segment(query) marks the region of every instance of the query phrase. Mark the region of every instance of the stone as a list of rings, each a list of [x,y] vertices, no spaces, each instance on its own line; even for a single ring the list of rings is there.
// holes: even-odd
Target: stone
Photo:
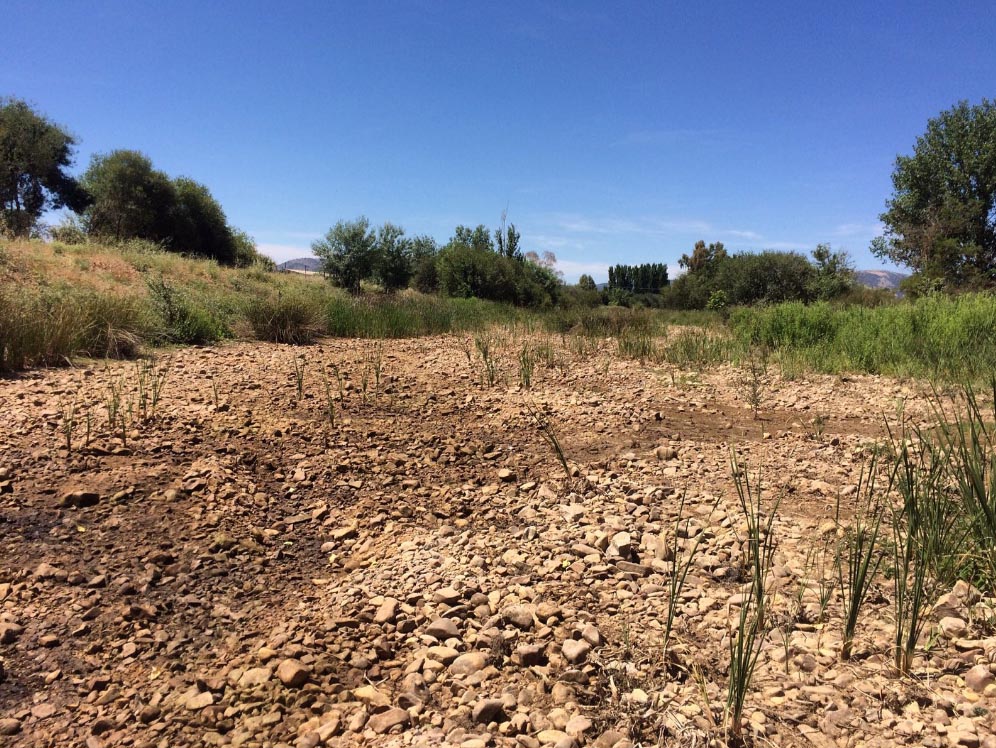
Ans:
[[[386,598],[382,604],[378,608],[374,616],[374,622],[380,625],[396,622],[400,606],[400,602],[393,598]]]
[[[501,722],[507,719],[504,710],[504,705],[502,701],[498,699],[484,699],[476,703],[472,711],[472,718],[475,723],[486,724],[493,722]]]
[[[603,642],[602,634],[594,624],[588,623],[582,628],[582,638],[594,647],[600,646]]]
[[[536,606],[529,604],[517,604],[506,607],[502,610],[501,614],[504,621],[522,630],[530,630],[533,626],[535,622],[536,612]]]
[[[294,659],[285,659],[279,665],[276,672],[277,676],[284,685],[291,688],[298,688],[304,685],[310,677],[311,671],[309,667],[298,660]]]
[[[374,708],[386,708],[391,706],[391,702],[388,696],[372,685],[366,685],[353,690],[353,695],[355,699],[368,705]]]
[[[374,715],[367,722],[368,727],[378,734],[384,734],[396,727],[405,726],[409,723],[410,717],[407,711],[399,708],[392,708]]]
[[[23,632],[23,627],[14,623],[0,623],[0,644],[6,645],[14,643],[20,636]]]
[[[21,729],[21,724],[20,720],[13,718],[0,719],[0,735],[5,736],[10,736],[18,734]]]
[[[565,732],[575,738],[580,740],[585,733],[592,728],[593,724],[592,720],[582,715],[573,715],[567,722],[564,728]]]
[[[601,734],[593,743],[593,748],[612,748],[622,741],[627,739],[627,735],[617,730],[609,729]]]
[[[972,668],[964,675],[964,679],[967,686],[977,693],[982,693],[988,685],[993,684],[996,680],[987,665],[977,665]]]
[[[205,691],[194,694],[188,697],[185,702],[186,709],[192,711],[198,711],[214,704],[214,695],[209,691]]]
[[[587,641],[581,640],[569,639],[564,642],[562,648],[562,652],[565,658],[570,663],[574,665],[582,664],[591,650],[591,646]]]
[[[429,658],[437,662],[447,665],[451,663],[459,656],[459,652],[455,648],[444,646],[432,646],[427,651]]]
[[[545,649],[542,645],[528,644],[518,645],[514,651],[512,657],[513,663],[525,667],[541,666],[546,664],[548,659],[546,655]]]
[[[456,622],[451,619],[443,618],[439,618],[429,624],[426,628],[426,634],[434,637],[441,642],[451,638],[459,638],[460,634]]]
[[[33,575],[36,579],[44,580],[53,579],[59,580],[68,578],[68,574],[60,569],[46,562],[41,562],[36,568]]]
[[[83,508],[95,506],[100,502],[100,496],[97,492],[82,490],[65,493],[60,500],[60,507],[65,508]]]
[[[455,675],[470,675],[483,669],[487,663],[487,656],[481,652],[468,652],[460,655],[452,661],[449,667],[450,672]]]
[[[462,597],[453,587],[445,587],[436,591],[433,595],[433,602],[440,603],[449,606],[459,603]]]
[[[261,685],[267,682],[271,679],[273,672],[271,668],[265,667],[258,667],[246,670],[239,678],[238,685],[241,688],[251,687]]]
[[[949,616],[941,618],[938,625],[940,630],[943,635],[949,638],[960,638],[964,636],[968,629],[968,623],[959,617]]]
[[[574,738],[561,730],[551,729],[541,730],[536,736],[542,745],[551,745],[556,746],[567,745],[576,745]]]

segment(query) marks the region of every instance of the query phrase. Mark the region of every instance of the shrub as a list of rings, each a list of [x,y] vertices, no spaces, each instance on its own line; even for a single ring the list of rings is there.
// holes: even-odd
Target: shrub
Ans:
[[[152,303],[161,323],[159,334],[161,341],[171,343],[203,344],[217,341],[226,335],[227,331],[224,323],[203,306],[193,301],[189,295],[178,290],[161,276],[146,280]]]
[[[249,300],[244,309],[244,313],[257,339],[272,342],[299,345],[311,344],[322,331],[320,306],[314,298],[302,293],[288,292],[270,296],[257,297]]]
[[[35,366],[62,365],[75,355],[122,358],[136,356],[148,328],[147,314],[140,298],[132,296],[92,291],[77,291],[62,289],[35,290],[0,289],[0,371],[14,371]]]

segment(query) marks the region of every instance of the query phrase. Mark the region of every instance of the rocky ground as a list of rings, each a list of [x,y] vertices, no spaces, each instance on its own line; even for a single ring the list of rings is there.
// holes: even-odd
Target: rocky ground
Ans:
[[[757,745],[856,745],[993,746],[994,632],[974,589],[959,586],[936,605],[911,676],[899,677],[891,666],[891,584],[877,581],[860,620],[854,658],[841,663],[841,599],[819,604],[820,584],[833,575],[827,552],[837,535],[836,502],[852,517],[859,474],[903,402],[908,413],[925,412],[916,385],[870,377],[781,379],[773,367],[758,381],[759,418],[754,418],[743,373],[729,366],[698,373],[619,359],[615,344],[499,332],[497,382],[492,387],[471,341],[460,337],[392,342],[329,341],[304,349],[261,344],[182,349],[158,360],[169,372],[152,413],[153,372],[140,364],[99,362],[0,381],[0,744],[14,746],[548,746],[719,745],[731,742],[726,706],[730,637],[745,597],[744,524],[731,474],[731,448],[761,479],[769,512],[777,504],[769,621],[741,723],[745,742]],[[678,600],[671,647],[663,647],[675,546],[680,560],[697,549]],[[538,359],[529,390],[521,386],[516,355],[530,341]],[[568,476],[537,419],[551,426],[569,463]],[[685,522],[675,525],[683,495]]]

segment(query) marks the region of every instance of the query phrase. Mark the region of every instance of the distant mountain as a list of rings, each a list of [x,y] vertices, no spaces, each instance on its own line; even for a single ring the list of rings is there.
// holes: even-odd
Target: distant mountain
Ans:
[[[321,261],[314,257],[305,257],[303,258],[293,259],[277,265],[278,270],[286,271],[309,272],[320,272]]]
[[[898,290],[901,281],[908,277],[908,274],[884,270],[865,270],[856,272],[856,276],[858,283],[864,286],[875,289],[881,289]]]

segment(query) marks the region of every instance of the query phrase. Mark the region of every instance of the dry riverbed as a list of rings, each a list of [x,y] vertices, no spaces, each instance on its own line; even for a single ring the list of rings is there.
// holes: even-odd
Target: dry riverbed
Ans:
[[[836,501],[853,517],[858,478],[901,406],[912,415],[926,412],[918,384],[871,377],[818,377],[784,382],[773,368],[760,377],[758,419],[749,406],[742,372],[727,366],[698,373],[618,359],[613,341],[594,346],[550,338],[525,390],[516,359],[524,341],[505,332],[499,344],[497,384],[491,386],[470,338],[458,336],[384,343],[332,340],[307,348],[242,343],[159,354],[167,379],[151,412],[156,371],[128,362],[94,362],[0,381],[0,746],[523,746],[703,745],[724,742],[730,639],[744,595],[744,523],[731,474],[731,448],[753,475],[760,468],[766,510],[777,508],[767,629],[744,711],[743,734],[753,745],[855,745],[996,746],[993,720],[996,637],[974,589],[959,587],[933,611],[911,677],[893,671],[891,583],[876,581],[859,623],[853,659],[840,661],[842,607],[838,595],[821,611],[818,584],[829,577],[827,549],[837,541]],[[688,523],[679,524],[679,556],[697,548],[678,606],[671,651],[662,649],[680,497]],[[551,427],[572,469],[567,476],[536,416]]]

